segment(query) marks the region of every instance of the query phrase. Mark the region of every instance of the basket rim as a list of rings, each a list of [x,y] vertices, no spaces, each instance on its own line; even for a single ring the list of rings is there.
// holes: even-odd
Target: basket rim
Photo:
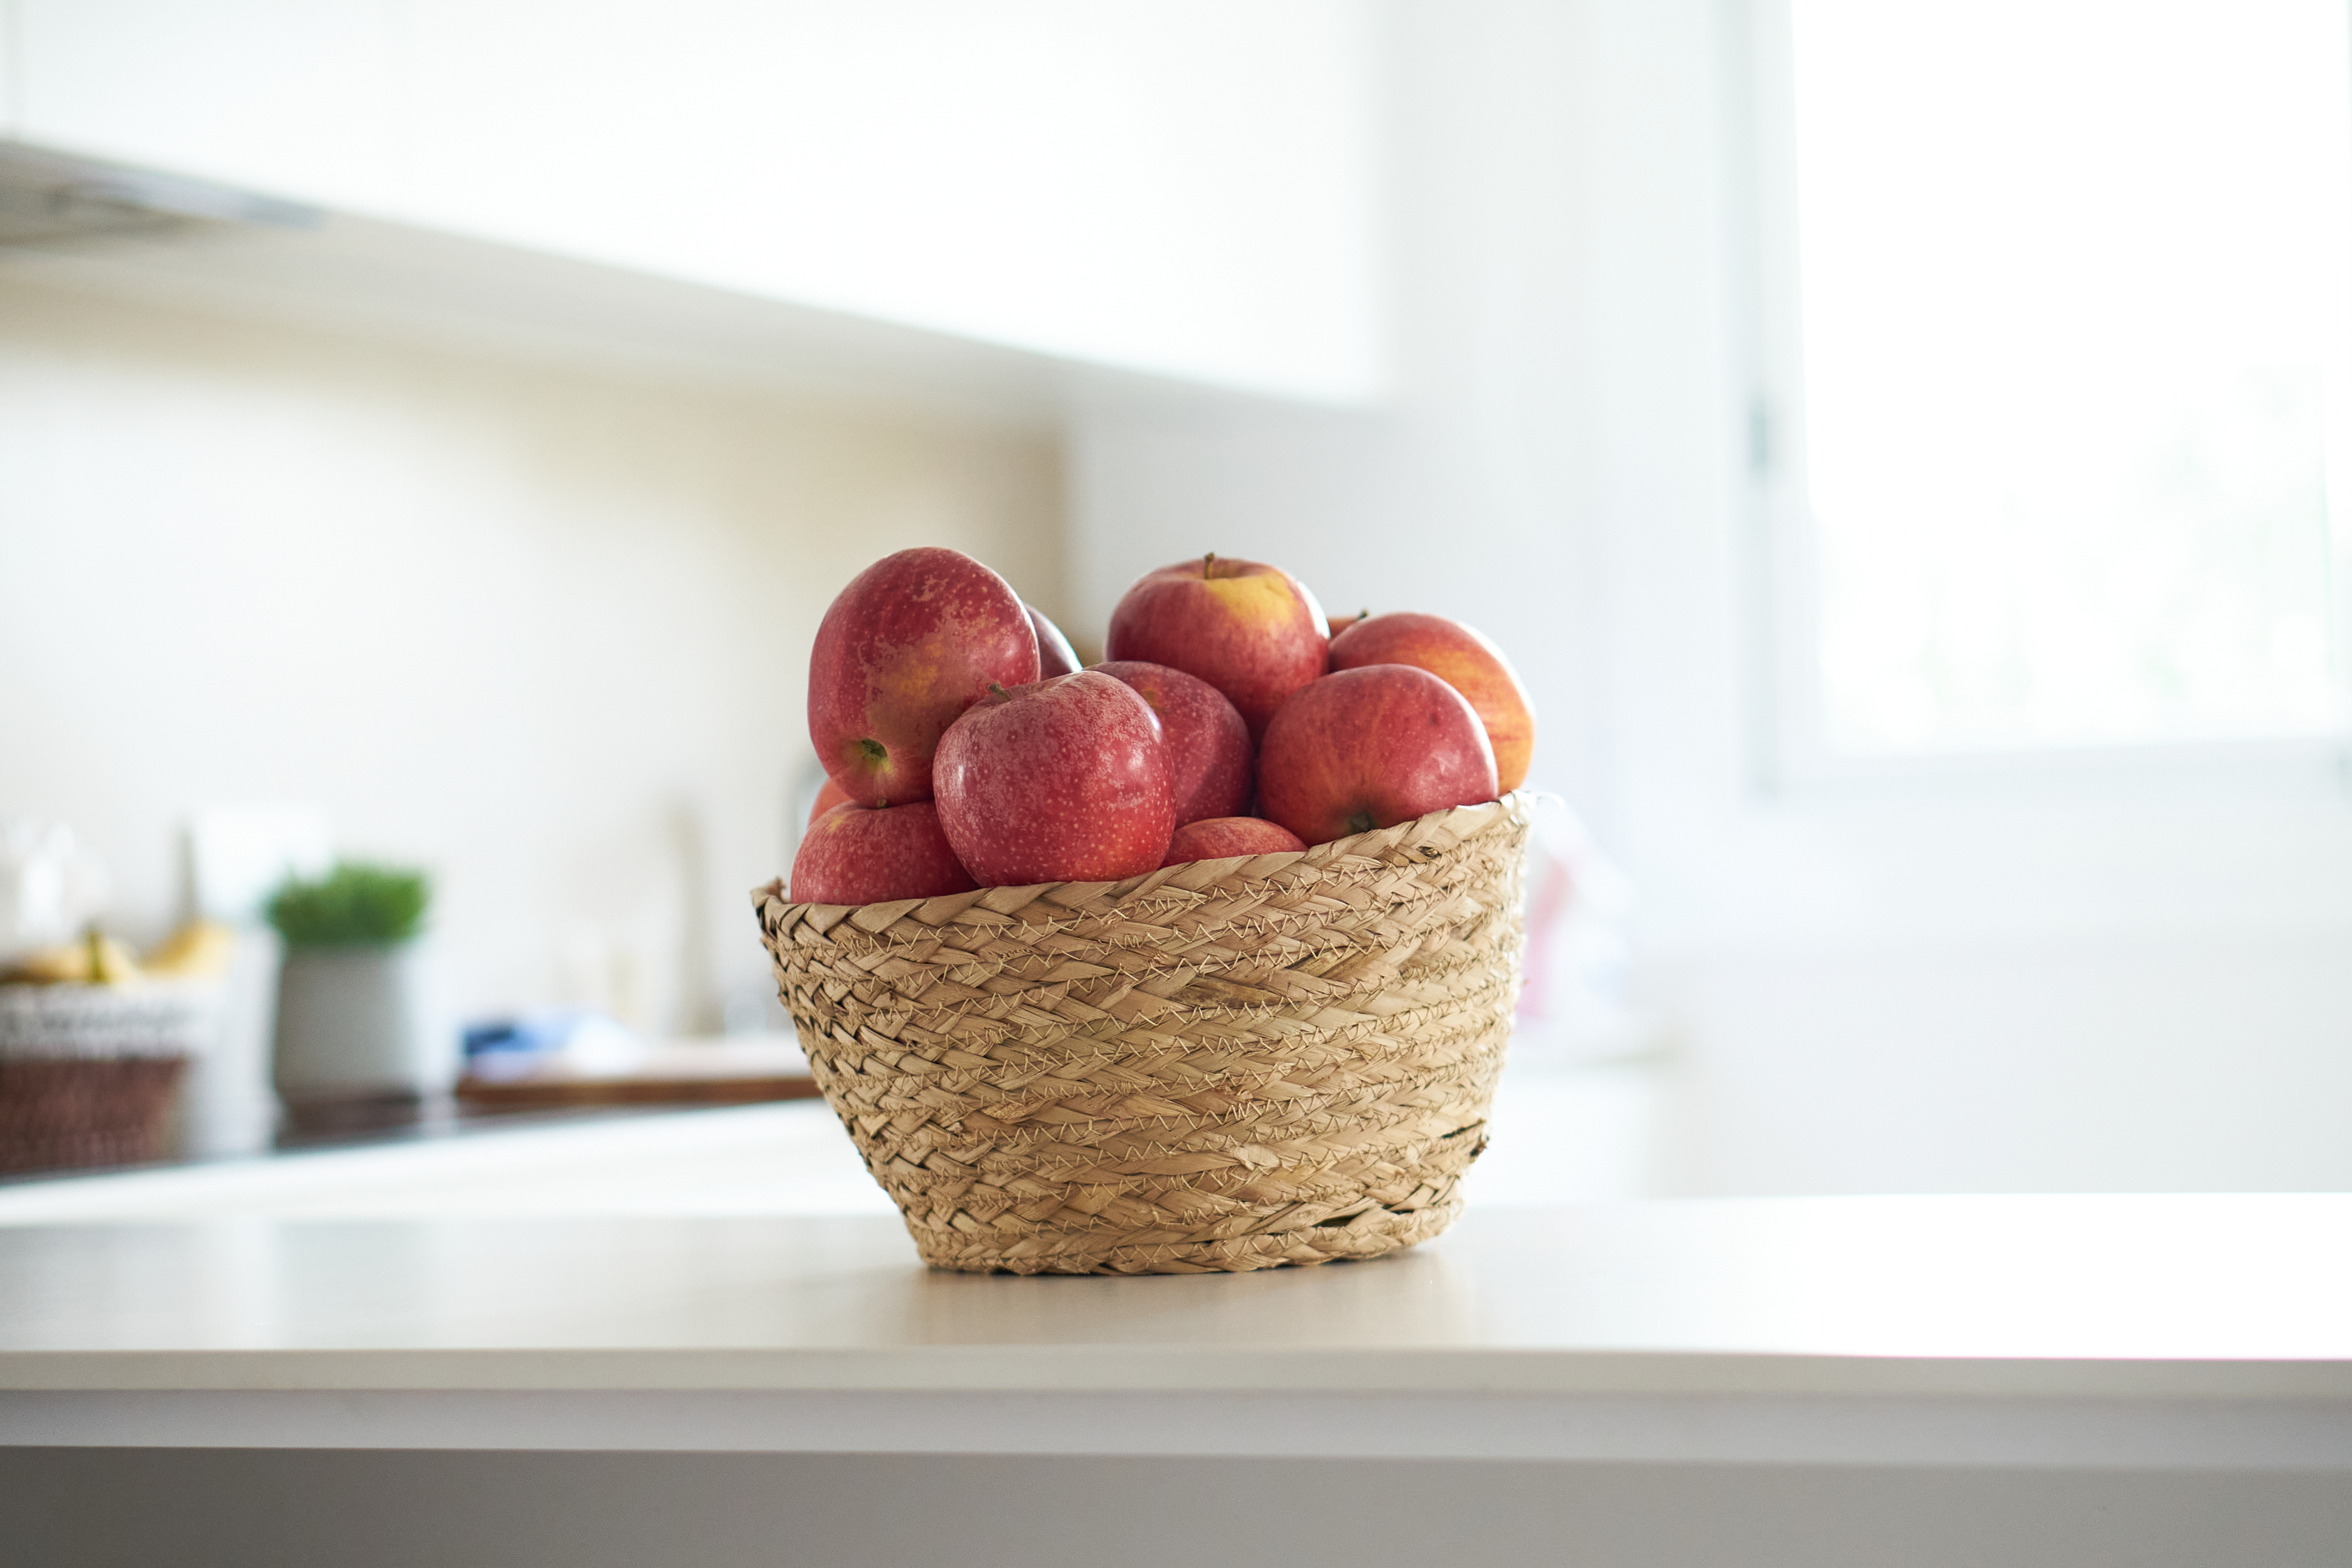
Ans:
[[[224,997],[217,982],[163,978],[122,984],[80,982],[0,984],[0,1063],[199,1057],[209,1052]]]
[[[1235,866],[1264,868],[1248,879],[1255,882],[1302,865],[1320,871],[1348,860],[1376,860],[1388,850],[1416,847],[1442,829],[1466,838],[1498,819],[1529,819],[1536,794],[1523,787],[1487,802],[1444,808],[1417,818],[1291,851],[1181,862],[1118,881],[1064,881],[983,888],[939,897],[851,905],[791,901],[785,895],[788,879],[781,875],[750,890],[751,907],[764,914],[771,903],[778,906],[777,926],[809,926],[823,933],[845,921],[874,936],[910,915],[925,925],[945,925],[975,906],[984,904],[999,913],[1012,914],[1036,902],[1089,902],[1108,897],[1115,906],[1142,900],[1172,884],[1188,896],[1195,892],[1183,880],[1219,881]],[[1088,916],[1073,911],[1072,919],[1102,917],[1098,905]]]

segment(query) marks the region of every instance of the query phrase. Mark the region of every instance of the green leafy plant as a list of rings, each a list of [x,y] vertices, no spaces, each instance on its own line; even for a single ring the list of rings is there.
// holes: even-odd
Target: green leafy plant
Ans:
[[[289,877],[269,899],[266,914],[289,947],[390,946],[409,941],[421,931],[430,898],[430,877],[421,870],[348,861],[337,863],[324,878],[313,881]]]

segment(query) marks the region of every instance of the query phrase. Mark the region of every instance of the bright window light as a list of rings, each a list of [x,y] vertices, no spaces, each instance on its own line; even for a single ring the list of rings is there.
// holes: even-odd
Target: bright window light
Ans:
[[[1793,0],[1797,172],[1808,452],[1825,731],[1833,749],[1874,753],[2312,734],[2342,728],[2341,630],[2328,526],[2329,476],[2347,481],[2347,294],[2352,294],[2352,59],[2343,0]]]

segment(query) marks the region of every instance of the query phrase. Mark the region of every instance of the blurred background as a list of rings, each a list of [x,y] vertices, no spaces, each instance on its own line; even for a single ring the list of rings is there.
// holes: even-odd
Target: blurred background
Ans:
[[[1469,621],[1510,652],[1537,701],[1545,821],[1535,970],[1497,1130],[1496,1180],[1556,1196],[2352,1186],[2352,754],[2347,751],[2345,569],[2330,501],[2352,474],[2352,53],[2342,0],[0,0],[0,807],[18,947],[101,925],[140,949],[207,913],[266,949],[258,901],[279,876],[349,857],[430,870],[433,1032],[593,1016],[640,1042],[775,1037],[776,1011],[745,893],[784,869],[814,783],[802,689],[816,620],[853,573],[891,549],[940,543],[989,562],[1089,651],[1135,575],[1206,549],[1285,566],[1338,614],[1419,608]],[[276,1111],[253,1106],[182,1141],[194,1153],[257,1147]]]

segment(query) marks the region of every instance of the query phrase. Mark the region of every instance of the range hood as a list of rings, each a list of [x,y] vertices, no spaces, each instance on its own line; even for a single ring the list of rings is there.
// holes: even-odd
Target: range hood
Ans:
[[[257,225],[278,228],[316,228],[323,216],[317,208],[204,181],[98,163],[0,140],[0,246],[45,246],[93,238],[167,237],[208,225]]]
[[[1053,428],[1066,406],[1073,367],[1037,353],[333,209],[0,138],[0,276],[80,290],[165,300],[299,324],[639,375],[677,375],[903,405],[1038,428]]]

